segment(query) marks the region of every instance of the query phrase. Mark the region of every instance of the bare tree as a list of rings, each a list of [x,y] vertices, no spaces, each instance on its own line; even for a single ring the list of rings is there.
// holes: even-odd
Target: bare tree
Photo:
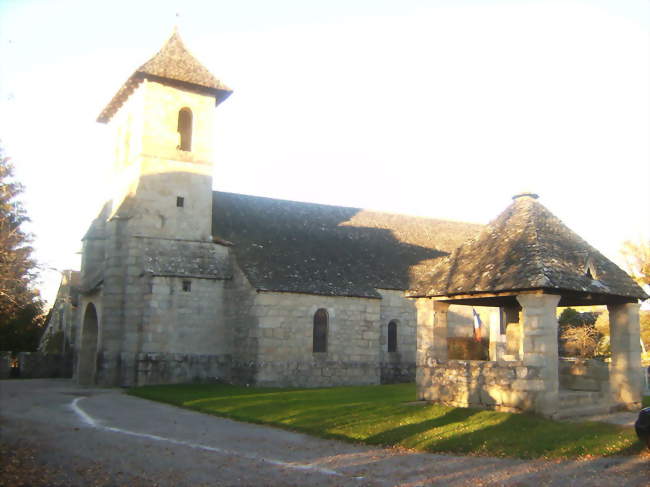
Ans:
[[[561,340],[563,341],[564,349],[572,356],[591,358],[595,356],[600,338],[600,334],[593,325],[585,325],[583,326],[567,326],[562,329],[561,334]]]
[[[637,243],[630,241],[624,241],[621,252],[626,262],[626,267],[632,278],[636,280],[641,285],[650,285],[650,241],[640,241]]]

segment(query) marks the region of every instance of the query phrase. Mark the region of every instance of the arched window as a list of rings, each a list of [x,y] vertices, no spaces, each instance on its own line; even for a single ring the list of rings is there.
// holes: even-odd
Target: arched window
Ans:
[[[396,320],[393,320],[388,323],[388,331],[387,335],[388,343],[388,347],[387,352],[397,352],[397,324]]]
[[[327,352],[327,343],[328,321],[328,315],[326,310],[321,308],[317,310],[314,315],[313,330],[313,353],[323,352]]]
[[[177,130],[179,134],[179,144],[177,148],[183,151],[191,151],[192,139],[192,111],[186,107],[179,110],[178,121],[178,126]]]

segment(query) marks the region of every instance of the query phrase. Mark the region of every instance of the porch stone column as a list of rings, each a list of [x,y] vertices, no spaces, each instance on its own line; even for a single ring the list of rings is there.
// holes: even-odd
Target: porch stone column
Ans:
[[[640,305],[635,303],[629,303],[618,305],[607,305],[610,325],[611,360],[610,369],[610,385],[611,397],[614,405],[624,405],[627,409],[635,410],[641,408],[643,381],[643,374],[641,368],[641,357],[639,311]]]
[[[448,316],[449,304],[441,301],[434,301],[433,308],[433,357],[441,361],[446,361],[448,358],[448,348],[447,344],[448,332]]]
[[[416,338],[417,340],[416,357],[416,384],[417,398],[420,400],[427,400],[431,397],[430,392],[432,381],[433,373],[431,369],[430,359],[433,358],[433,319],[434,315],[433,306],[433,300],[429,298],[420,298],[415,301],[417,316]]]
[[[522,308],[521,316],[522,330],[522,336],[520,352],[520,358],[525,366],[533,366],[540,367],[539,379],[523,381],[517,384],[516,389],[530,393],[535,405],[533,410],[546,416],[551,416],[557,412],[559,407],[558,343],[558,322],[556,316],[556,308],[561,296],[545,294],[526,294],[517,296],[517,300]]]
[[[433,301],[429,298],[420,298],[415,301],[417,315],[416,338],[416,367],[427,366],[427,359],[432,356],[433,334]]]
[[[416,367],[416,387],[418,399],[431,401],[438,399],[438,393],[434,383],[434,374],[436,366],[434,359],[441,361],[447,361],[447,314],[449,307],[448,303],[425,298],[416,300],[417,318],[417,344]]]
[[[502,360],[505,353],[505,334],[501,334],[501,322],[503,318],[500,308],[493,308],[490,313],[489,322],[489,361],[495,361]]]

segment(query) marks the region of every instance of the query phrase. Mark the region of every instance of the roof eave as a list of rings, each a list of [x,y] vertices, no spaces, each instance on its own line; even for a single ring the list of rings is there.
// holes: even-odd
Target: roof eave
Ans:
[[[522,294],[538,293],[543,294],[553,294],[562,296],[566,299],[581,297],[588,301],[596,301],[604,305],[608,301],[612,303],[628,302],[633,303],[642,300],[648,299],[648,295],[642,291],[643,295],[639,295],[610,293],[601,293],[590,291],[545,287],[536,287],[534,288],[528,288],[501,290],[465,291],[461,292],[449,293],[414,291],[407,292],[406,296],[412,298],[428,298],[449,301],[460,301],[464,299],[470,300],[479,298],[483,299],[492,297],[497,298]]]
[[[223,84],[218,88],[159,76],[137,70],[122,86],[102,111],[96,121],[99,123],[108,123],[138,86],[145,79],[187,90],[214,96],[215,100],[215,106],[217,106],[227,99],[232,94],[232,90]]]

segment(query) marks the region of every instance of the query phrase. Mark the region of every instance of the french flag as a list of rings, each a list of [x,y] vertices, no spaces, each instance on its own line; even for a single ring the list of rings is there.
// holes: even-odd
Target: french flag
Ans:
[[[481,331],[482,323],[479,314],[474,310],[476,309],[472,308],[473,316],[473,320],[474,326],[473,330],[474,334],[474,339],[477,341],[481,341],[482,335],[481,336]]]

